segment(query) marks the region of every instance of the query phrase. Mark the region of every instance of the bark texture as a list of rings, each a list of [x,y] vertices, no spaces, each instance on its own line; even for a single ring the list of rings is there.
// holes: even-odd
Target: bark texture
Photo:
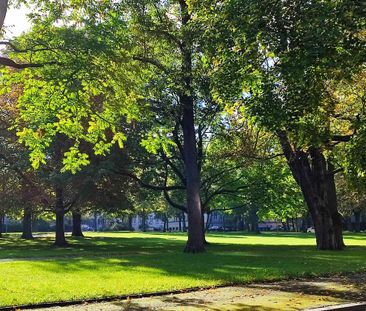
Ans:
[[[185,248],[185,252],[194,253],[205,251],[205,247],[202,213],[200,194],[200,175],[199,173],[196,134],[194,124],[194,103],[192,87],[192,48],[191,39],[186,36],[181,43],[183,83],[183,91],[179,96],[180,103],[182,107],[182,120],[183,138],[184,142],[183,147],[186,181],[186,197],[188,220],[188,240]],[[185,0],[180,0],[181,17],[183,29],[187,25],[191,17],[188,10],[188,6]]]
[[[55,207],[56,221],[56,226],[55,230],[56,236],[55,240],[54,245],[60,247],[67,246],[68,244],[65,237],[64,223],[64,219],[65,211],[63,199],[63,191],[61,187],[57,186],[55,189],[56,197]]]
[[[204,251],[204,233],[201,207],[200,192],[200,181],[197,163],[197,155],[194,126],[193,103],[193,99],[183,96],[184,110],[183,126],[184,142],[184,150],[186,177],[187,188],[186,195],[188,218],[188,239],[185,252],[191,252],[195,253]]]
[[[354,211],[355,222],[354,223],[354,232],[359,233],[361,228],[360,229],[361,225],[360,227],[361,221],[361,211]]]
[[[32,209],[29,207],[24,207],[23,212],[22,229],[22,233],[21,237],[22,239],[29,240],[33,239],[32,230]]]
[[[311,147],[306,151],[297,148],[291,145],[287,137],[286,133],[282,132],[278,134],[281,145],[289,166],[296,181],[301,189],[308,207],[315,229],[317,248],[320,250],[340,250],[344,248],[342,225],[342,217],[338,212],[336,191],[334,179],[334,167],[329,159],[325,159],[321,149],[316,147]]]
[[[4,220],[5,216],[1,213],[0,214],[0,237],[2,237],[2,233],[4,232]]]
[[[72,214],[72,236],[75,237],[84,237],[81,226],[82,222],[82,216],[80,212],[78,211],[73,211]]]

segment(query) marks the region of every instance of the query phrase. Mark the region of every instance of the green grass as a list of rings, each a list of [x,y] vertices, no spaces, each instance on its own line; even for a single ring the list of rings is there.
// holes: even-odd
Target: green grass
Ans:
[[[207,239],[211,243],[206,253],[195,255],[181,253],[186,239],[184,234],[134,233],[89,233],[85,239],[70,239],[70,248],[52,248],[52,238],[39,238],[33,241],[22,241],[13,235],[0,240],[0,307],[4,306],[55,301],[64,301],[167,290],[173,290],[199,286],[206,286],[303,276],[366,270],[366,234],[346,235],[345,240],[348,246],[345,251],[316,251],[314,245],[314,236],[307,234],[297,234],[271,233],[258,235],[232,234],[210,234]]]

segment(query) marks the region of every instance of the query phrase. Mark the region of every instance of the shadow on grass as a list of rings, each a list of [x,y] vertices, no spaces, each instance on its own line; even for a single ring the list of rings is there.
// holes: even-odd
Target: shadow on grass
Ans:
[[[52,237],[45,237],[39,238],[29,241],[21,240],[17,238],[11,237],[0,241],[0,258],[39,258],[43,257],[47,258],[63,256],[77,256],[100,255],[108,256],[111,253],[132,253],[147,252],[180,251],[184,246],[185,241],[162,239],[158,237],[141,238],[117,237],[100,237],[73,238],[68,239],[69,246],[59,248],[52,245],[54,241]]]
[[[188,277],[192,279],[238,284],[255,280],[274,280],[287,277],[316,275],[324,273],[333,273],[345,271],[352,271],[366,268],[365,261],[366,247],[354,247],[341,252],[323,251],[317,251],[311,246],[267,245],[242,245],[216,244],[208,246],[208,252],[194,255],[182,253],[179,245],[171,245],[165,241],[155,237],[151,239],[156,248],[161,248],[164,252],[149,251],[152,246],[145,247],[146,252],[139,254],[126,254],[122,253],[98,258],[95,253],[93,257],[71,258],[61,258],[49,261],[45,265],[41,261],[32,263],[44,270],[58,274],[86,271],[92,271],[97,275],[102,275],[106,268],[117,271],[132,271],[138,274],[145,273],[164,277],[169,276]],[[136,243],[142,242],[137,238]],[[117,241],[111,240],[112,245]]]

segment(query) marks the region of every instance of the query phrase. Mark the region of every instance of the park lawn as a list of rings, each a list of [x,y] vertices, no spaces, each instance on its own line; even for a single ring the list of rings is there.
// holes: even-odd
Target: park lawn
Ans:
[[[302,234],[268,233],[259,235],[231,234],[221,233],[208,235],[209,246],[206,253],[193,255],[181,253],[186,239],[185,234],[140,233],[88,233],[86,239],[70,239],[71,243],[70,247],[62,249],[51,247],[51,238],[47,237],[28,242],[21,241],[12,235],[0,240],[0,300],[0,306],[8,306],[46,302],[75,300],[183,289],[193,287],[202,287],[227,284],[279,279],[293,277],[361,271],[366,271],[366,234],[346,234],[345,242],[348,246],[345,251],[316,251],[314,245],[314,236],[310,234]]]

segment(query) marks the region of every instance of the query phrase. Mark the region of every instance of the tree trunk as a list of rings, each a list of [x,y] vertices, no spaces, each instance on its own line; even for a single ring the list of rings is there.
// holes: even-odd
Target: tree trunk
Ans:
[[[5,218],[4,214],[0,213],[0,237],[2,237],[2,233],[4,232],[4,218]]]
[[[75,237],[84,237],[81,226],[82,222],[82,216],[80,212],[78,211],[73,211],[72,214],[72,236]]]
[[[183,139],[183,149],[186,179],[186,198],[188,217],[188,240],[185,248],[185,252],[193,253],[205,251],[204,244],[204,232],[202,224],[202,216],[200,192],[200,180],[198,162],[196,138],[194,123],[194,104],[192,86],[192,38],[186,37],[181,41],[183,84],[183,90],[179,96],[180,103],[183,111],[182,119]],[[189,23],[191,17],[189,13],[188,6],[185,0],[179,0],[181,12],[181,18],[183,27]]]
[[[33,239],[32,230],[32,209],[29,207],[24,207],[23,212],[22,229],[22,233],[21,237],[22,239],[29,240]]]
[[[282,132],[278,134],[281,145],[289,166],[295,179],[302,191],[314,224],[316,237],[317,249],[322,250],[340,250],[344,248],[342,228],[342,218],[338,211],[335,185],[334,178],[334,168],[330,160],[326,160],[320,148],[312,147],[306,152],[300,149],[295,149],[289,142],[286,133]]]
[[[237,230],[240,231],[244,231],[245,223],[244,225],[244,220],[243,216],[240,215],[238,219]]]
[[[251,208],[249,212],[249,213],[250,231],[258,234],[260,233],[259,226],[259,218],[257,214],[258,210],[257,208]]]
[[[141,228],[143,232],[146,232],[147,231],[146,220],[146,215],[144,210],[143,210],[141,215],[142,219],[142,225],[141,223],[142,228]]]
[[[204,212],[203,208],[202,211],[202,230],[204,245],[209,245],[209,243],[206,239],[206,233],[207,227],[205,223]],[[207,217],[210,217],[209,216],[209,214],[207,214]],[[208,222],[208,218],[207,219]]]
[[[304,215],[302,221],[301,230],[303,233],[307,233],[307,229],[311,226],[309,219],[310,216],[308,212],[307,213],[305,216]]]
[[[134,231],[132,224],[133,218],[133,216],[131,215],[128,216],[128,221],[129,231]]]
[[[190,252],[195,253],[204,251],[204,234],[200,195],[200,184],[197,160],[197,152],[194,125],[193,98],[183,95],[181,99],[184,107],[183,127],[184,141],[184,157],[186,176],[186,182],[187,186],[186,195],[188,218],[188,240],[186,245],[185,252]]]
[[[355,220],[354,227],[354,232],[359,233],[360,231],[360,225],[361,215],[361,211],[354,211]]]
[[[61,187],[57,186],[55,187],[56,199],[55,209],[56,219],[56,236],[54,244],[56,246],[63,247],[68,245],[68,244],[65,237],[64,222],[64,218],[65,212],[63,201],[63,191]]]
[[[186,220],[185,214],[186,213],[182,212],[182,216],[183,230],[185,233],[187,231]]]

